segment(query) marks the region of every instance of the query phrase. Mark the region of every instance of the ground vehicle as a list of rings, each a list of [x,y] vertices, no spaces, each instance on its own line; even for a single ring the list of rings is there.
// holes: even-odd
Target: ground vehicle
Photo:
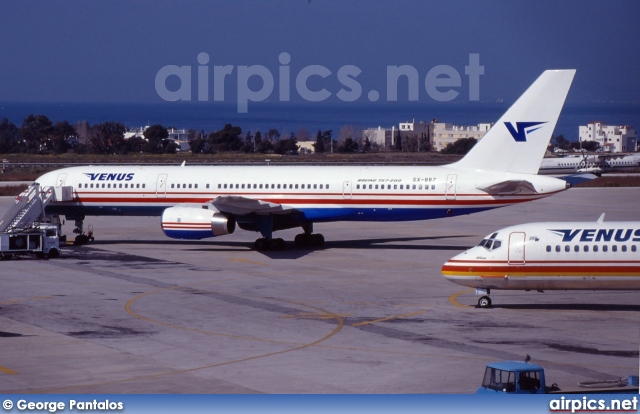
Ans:
[[[0,233],[0,259],[5,259],[17,255],[34,254],[39,257],[45,257],[54,258],[59,256],[60,252],[60,240],[57,224],[39,223],[33,223],[32,227],[16,231]]]
[[[638,376],[631,376],[627,379],[587,382],[580,383],[579,386],[584,388],[569,391],[560,389],[556,383],[547,387],[545,377],[544,368],[538,365],[519,361],[500,361],[487,364],[482,385],[476,392],[477,394],[494,393],[527,394],[572,393],[638,393]]]

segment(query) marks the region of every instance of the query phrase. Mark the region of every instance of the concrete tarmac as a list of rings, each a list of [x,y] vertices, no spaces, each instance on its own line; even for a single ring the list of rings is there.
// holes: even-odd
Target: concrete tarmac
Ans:
[[[608,221],[639,220],[640,188],[573,189],[546,199],[462,217],[429,221],[394,223],[329,223],[314,226],[328,240],[321,250],[298,249],[291,243],[298,229],[276,233],[288,241],[285,251],[260,253],[251,249],[257,234],[238,230],[232,235],[198,242],[170,240],[161,231],[159,217],[88,217],[84,225],[92,225],[96,241],[86,246],[65,246],[59,259],[43,260],[29,258],[0,261],[0,393],[472,393],[480,386],[486,362],[508,359],[523,360],[527,354],[546,369],[547,381],[558,383],[563,388],[576,388],[576,382],[638,375],[640,334],[640,292],[610,291],[492,292],[493,309],[477,309],[474,291],[449,282],[439,274],[443,262],[500,228],[524,222],[594,220],[604,211]],[[4,213],[14,200],[10,197],[1,197],[0,212]],[[62,228],[71,238],[72,222]]]

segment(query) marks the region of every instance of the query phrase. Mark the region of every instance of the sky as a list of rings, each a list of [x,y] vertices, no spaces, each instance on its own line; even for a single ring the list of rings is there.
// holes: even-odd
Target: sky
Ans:
[[[472,96],[472,77],[464,74],[472,56],[477,56],[483,74],[477,76],[478,100],[513,102],[544,69],[578,69],[568,102],[600,103],[605,102],[640,103],[640,2],[633,0],[592,1],[588,0],[484,1],[440,0],[351,1],[339,0],[207,1],[135,0],[86,1],[26,0],[0,4],[0,102],[160,102],[170,100],[214,101],[215,90],[220,101],[234,104],[239,100],[308,102],[310,92],[326,91],[324,102],[348,102],[338,96],[341,89],[348,93],[349,102],[364,103],[389,100],[387,70],[405,65],[414,69],[419,83],[410,88],[405,77],[397,83],[398,101],[410,100],[409,88],[416,90],[419,102],[439,102],[443,91],[454,90],[454,101],[467,102]],[[430,94],[425,84],[435,85],[430,73],[446,83]],[[232,68],[229,76],[214,76],[214,66]],[[174,74],[179,66],[191,75],[189,79]],[[458,82],[451,74],[452,70],[460,76]],[[298,76],[306,82],[298,88]],[[340,68],[348,75],[339,79]],[[199,78],[199,66],[205,75]],[[279,78],[286,71],[289,77]]]

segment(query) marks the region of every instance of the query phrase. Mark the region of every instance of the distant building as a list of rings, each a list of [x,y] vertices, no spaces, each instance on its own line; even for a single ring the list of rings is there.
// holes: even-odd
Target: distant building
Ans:
[[[590,141],[594,141],[599,143],[604,152],[633,152],[637,151],[637,134],[634,128],[630,126],[615,126],[607,125],[598,121],[594,121],[585,126],[579,126],[579,142]]]
[[[473,138],[479,141],[488,132],[492,125],[491,123],[481,123],[475,126],[461,126],[445,123],[440,123],[435,120],[430,124],[431,128],[431,136],[432,150],[437,151],[441,151],[449,144],[464,138]]]
[[[128,139],[130,138],[137,137],[145,139],[144,135],[144,131],[149,128],[148,124],[147,126],[138,128],[136,129],[130,129],[124,132],[124,139]]]
[[[315,146],[314,148],[315,141],[298,141],[297,144],[299,147],[299,152],[303,153],[307,153],[312,154],[310,153],[315,153]]]
[[[363,130],[363,141],[367,138],[372,145],[375,143],[378,147],[383,148],[388,148],[392,146],[394,137],[396,131],[395,126],[391,128],[383,128],[379,126],[376,128],[369,128]]]
[[[170,139],[176,141],[189,141],[190,139],[190,135],[188,131],[189,130],[183,129],[179,130],[177,129],[171,128],[167,130],[168,132],[168,139]]]

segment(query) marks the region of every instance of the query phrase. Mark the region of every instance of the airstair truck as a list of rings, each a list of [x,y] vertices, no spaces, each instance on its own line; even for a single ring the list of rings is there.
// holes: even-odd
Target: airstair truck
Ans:
[[[14,204],[0,220],[0,259],[9,258],[16,255],[34,254],[39,257],[47,257],[51,258],[58,257],[60,253],[60,226],[47,218],[45,208],[50,201],[57,200],[64,201],[72,199],[72,187],[49,187],[41,188],[36,182],[17,197]]]

